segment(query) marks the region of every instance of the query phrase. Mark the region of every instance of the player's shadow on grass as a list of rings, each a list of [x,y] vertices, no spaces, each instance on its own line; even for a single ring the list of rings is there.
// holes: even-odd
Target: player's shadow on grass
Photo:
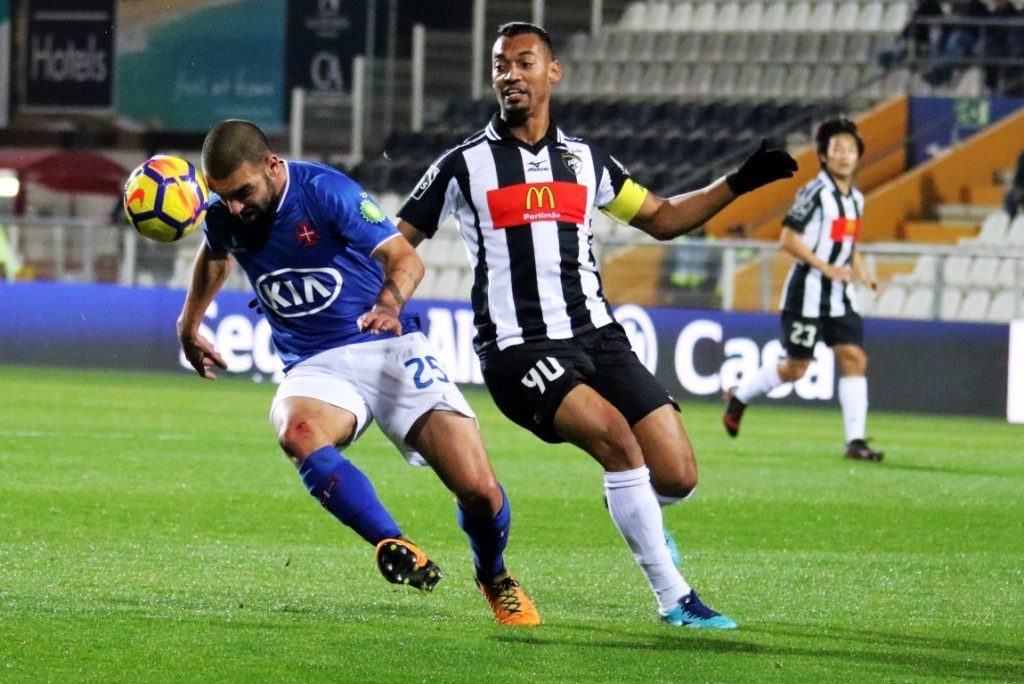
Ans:
[[[980,476],[987,477],[1005,477],[1012,472],[1008,470],[990,470],[975,468],[968,468],[902,463],[886,462],[880,467],[887,469],[922,472],[927,473],[938,473],[956,475]]]
[[[837,660],[892,668],[903,676],[907,674],[980,679],[1019,680],[1024,674],[1024,666],[1000,662],[980,662],[976,651],[966,652],[955,650],[959,647],[983,646],[994,651],[999,646],[992,644],[976,644],[970,641],[938,639],[864,631],[849,637],[861,644],[847,648],[821,648],[820,639],[833,631],[809,628],[777,630],[774,623],[743,628],[736,632],[715,632],[665,627],[664,635],[638,634],[628,630],[590,624],[549,624],[537,630],[509,632],[492,636],[494,640],[509,644],[582,648],[612,649],[734,654],[767,657],[792,657],[820,661]],[[746,636],[781,634],[799,638],[813,638],[818,643],[805,647],[779,644],[773,645],[746,640]],[[563,630],[586,632],[590,638],[585,641],[559,637],[556,632]],[[891,649],[894,642],[886,641],[890,636],[905,649],[900,652],[871,650],[883,648]],[[1019,660],[1015,655],[1004,653],[1007,659]],[[595,637],[597,633],[608,638]]]

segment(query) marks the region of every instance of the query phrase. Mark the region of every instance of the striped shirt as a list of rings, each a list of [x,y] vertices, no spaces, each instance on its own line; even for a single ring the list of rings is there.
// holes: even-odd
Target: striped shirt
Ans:
[[[514,137],[502,119],[496,114],[486,128],[442,155],[430,166],[397,215],[430,238],[447,215],[454,215],[475,275],[471,294],[476,330],[474,346],[480,354],[526,342],[569,338],[611,323],[614,319],[603,289],[592,247],[591,217],[598,208],[626,224],[636,215],[648,192],[633,181],[621,163],[580,139],[567,136],[552,122],[544,138],[532,147]]]
[[[822,171],[799,191],[795,201],[782,224],[799,233],[805,244],[823,261],[840,266],[848,266],[851,261],[855,242],[859,234],[864,203],[863,194],[855,188],[844,196],[826,171]],[[809,318],[840,317],[849,312],[857,312],[856,293],[852,283],[835,283],[819,270],[799,260],[789,271],[783,288],[781,308],[784,312]]]

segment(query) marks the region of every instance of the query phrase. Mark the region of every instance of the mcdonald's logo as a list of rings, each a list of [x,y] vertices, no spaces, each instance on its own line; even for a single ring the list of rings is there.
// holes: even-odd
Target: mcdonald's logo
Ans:
[[[507,186],[487,191],[487,200],[491,221],[494,229],[504,229],[530,225],[539,222],[563,222],[579,224],[586,221],[588,193],[587,186],[573,182],[561,181],[550,181],[543,183],[524,183]]]
[[[534,208],[534,200],[536,200],[538,210],[545,208],[545,199],[547,199],[547,206],[551,209],[555,209],[555,199],[554,194],[550,186],[545,185],[533,186],[528,189],[526,197],[526,208],[528,212]]]
[[[861,218],[838,218],[833,220],[831,228],[831,238],[834,241],[851,240],[856,240],[859,235],[861,224]]]

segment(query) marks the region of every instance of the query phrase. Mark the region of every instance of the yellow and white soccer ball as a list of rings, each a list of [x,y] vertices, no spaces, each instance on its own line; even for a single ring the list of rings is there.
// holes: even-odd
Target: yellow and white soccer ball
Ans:
[[[127,219],[141,235],[159,242],[174,242],[194,232],[202,223],[209,205],[209,191],[202,173],[186,160],[174,156],[156,155],[139,165],[129,176],[124,189],[123,204]]]

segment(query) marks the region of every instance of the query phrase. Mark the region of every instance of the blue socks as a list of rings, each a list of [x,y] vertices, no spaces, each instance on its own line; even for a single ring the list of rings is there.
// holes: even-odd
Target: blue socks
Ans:
[[[356,466],[342,456],[338,450],[330,445],[309,454],[300,469],[300,475],[309,493],[340,521],[351,528],[368,542],[375,546],[384,539],[401,537],[401,531],[378,498],[371,482]]]
[[[487,584],[496,576],[505,571],[505,566],[502,554],[507,544],[511,518],[509,502],[502,487],[503,505],[495,517],[480,517],[458,505],[458,521],[468,538],[473,552],[478,580]]]

